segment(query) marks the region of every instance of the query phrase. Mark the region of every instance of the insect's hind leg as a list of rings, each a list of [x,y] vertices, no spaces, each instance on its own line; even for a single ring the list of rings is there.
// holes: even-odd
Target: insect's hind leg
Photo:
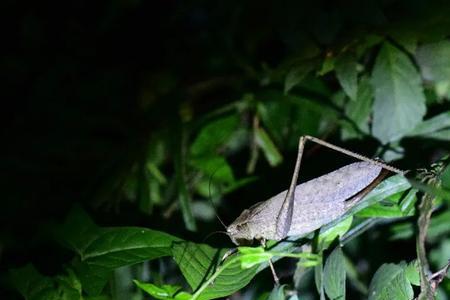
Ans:
[[[379,166],[385,169],[398,174],[403,175],[405,174],[405,172],[401,170],[384,163],[378,160],[372,159],[369,158],[360,154],[354,152],[335,145],[315,137],[307,135],[305,135],[300,138],[300,142],[304,139],[304,141],[309,140],[318,144],[339,152],[358,159],[362,161],[369,162]]]
[[[279,212],[276,218],[276,234],[277,238],[281,240],[286,237],[288,233],[291,226],[293,214],[294,206],[294,199],[295,191],[297,183],[304,147],[306,140],[304,137],[300,137],[296,162],[293,175],[291,180],[290,185],[282,204]]]

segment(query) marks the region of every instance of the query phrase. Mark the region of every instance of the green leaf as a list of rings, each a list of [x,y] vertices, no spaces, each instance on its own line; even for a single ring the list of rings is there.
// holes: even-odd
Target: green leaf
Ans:
[[[262,149],[265,156],[267,160],[271,166],[275,166],[279,165],[282,161],[282,156],[275,145],[266,132],[263,128],[259,127],[255,131],[256,142],[261,149]]]
[[[450,191],[445,190],[440,187],[436,187],[435,185],[430,184],[426,184],[420,181],[418,181],[414,179],[409,179],[409,181],[413,187],[414,187],[421,191],[438,198],[447,200],[448,202],[450,199]]]
[[[320,76],[322,76],[334,70],[335,66],[335,57],[333,56],[326,56],[322,64],[322,66],[320,70],[316,73]]]
[[[417,49],[415,57],[420,67],[423,78],[428,81],[438,82],[439,81],[450,81],[450,60],[448,59],[450,56],[450,41],[444,40],[436,43],[426,44],[421,46]]]
[[[13,285],[20,293],[25,299],[33,300],[42,299],[52,299],[55,288],[53,281],[49,278],[42,275],[35,269],[33,265],[29,264],[19,269],[11,269],[10,274],[11,281]]]
[[[441,177],[442,187],[446,189],[450,190],[450,165],[448,165],[444,170],[442,173]]]
[[[144,228],[134,227],[103,228],[97,227],[83,211],[79,209],[74,209],[69,215],[59,234],[64,244],[68,245],[73,250],[79,255],[79,261],[75,263],[74,268],[83,286],[84,290],[93,295],[99,294],[110,277],[113,270],[120,267],[133,264],[171,254],[171,244],[175,241],[180,241],[180,239],[165,233]],[[86,239],[82,240],[84,234]]]
[[[320,298],[320,300],[325,300],[324,283],[324,274],[323,265],[321,262],[320,264],[316,265],[314,269],[314,273],[315,285]]]
[[[401,217],[404,215],[403,213],[397,205],[391,205],[389,206],[381,204],[382,203],[377,203],[357,213],[357,216],[363,218],[392,218]]]
[[[216,120],[203,127],[190,147],[190,151],[191,155],[196,156],[201,156],[206,154],[210,155],[211,154],[216,153],[218,147],[224,144],[231,136],[235,132],[238,127],[239,123],[239,119],[237,115],[233,114]]]
[[[335,225],[330,228],[326,229],[322,228],[321,227],[318,239],[318,244],[322,246],[321,247],[322,249],[327,248],[329,244],[330,244],[338,237],[342,237],[350,228],[352,224],[353,218],[353,216],[349,216]]]
[[[239,252],[243,255],[240,256],[241,266],[244,269],[248,269],[253,267],[254,266],[268,261],[273,257],[271,253],[265,251],[263,247],[240,247],[238,248]]]
[[[194,167],[201,171],[208,176],[208,181],[210,178],[216,182],[222,182],[230,184],[234,182],[234,177],[233,172],[230,166],[223,156],[206,156],[193,159],[190,162]]]
[[[310,61],[305,61],[295,66],[290,69],[286,76],[284,84],[284,94],[287,94],[291,89],[297,85],[305,78],[308,73],[312,71],[314,64]]]
[[[361,136],[361,134],[356,131],[354,127],[355,125],[363,134],[368,134],[370,130],[369,129],[369,124],[370,116],[372,108],[373,96],[373,90],[368,78],[366,77],[361,77],[360,84],[357,93],[356,101],[349,101],[346,106],[345,109],[346,116],[354,123],[352,124],[348,124],[344,123],[342,130],[342,139],[348,139]]]
[[[428,138],[445,141],[450,141],[450,129],[445,129],[447,130],[443,130],[429,134],[427,136]]]
[[[361,293],[365,295],[368,293],[368,288],[364,282],[359,278],[359,273],[357,268],[348,257],[344,256],[345,265],[346,275],[351,283],[353,287]]]
[[[137,280],[133,280],[137,287],[149,294],[151,296],[157,299],[178,300],[188,300],[192,298],[191,294],[181,291],[181,287],[177,286],[167,285],[157,286],[153,284],[141,282]]]
[[[279,286],[275,285],[270,294],[267,300],[286,300],[284,290],[285,286],[283,285]]]
[[[76,252],[80,257],[82,254],[85,250],[97,237],[97,232],[99,229],[98,227],[86,213],[86,212],[79,207],[80,206],[75,206],[69,213],[64,223],[61,227],[56,229],[56,234],[58,241],[70,249]]]
[[[73,270],[69,268],[65,269],[66,273],[66,275],[61,275],[56,277],[55,280],[59,288],[60,293],[63,293],[66,298],[62,297],[64,299],[72,299],[81,300],[82,298],[82,286],[80,281]]]
[[[192,202],[191,195],[188,189],[186,166],[187,165],[186,160],[187,158],[184,150],[185,146],[185,138],[183,138],[187,135],[183,132],[186,130],[180,130],[179,134],[176,138],[176,151],[174,156],[175,178],[175,182],[177,189],[178,194],[177,197],[179,205],[182,215],[185,226],[189,231],[197,231],[197,226],[196,221],[193,215],[192,208]]]
[[[412,215],[415,209],[415,204],[417,200],[416,193],[417,193],[417,189],[411,189],[403,198],[400,203],[399,206],[404,216],[407,216]]]
[[[145,165],[141,163],[138,168],[137,195],[140,211],[149,215],[150,215],[152,211],[153,205],[152,199],[150,197],[150,190],[149,185],[150,179],[149,172]]]
[[[405,268],[399,265],[393,264],[383,264],[376,272],[371,282],[369,289],[369,300],[389,300],[393,299],[400,300],[411,300],[414,296],[413,290],[406,276],[405,272]]]
[[[167,179],[163,173],[161,172],[156,164],[152,162],[147,162],[146,167],[148,171],[158,184],[163,185],[167,184]]]
[[[345,286],[346,276],[345,263],[344,256],[340,247],[337,247],[330,255],[327,259],[325,264],[324,271],[324,285],[325,291],[328,297],[333,300],[338,299],[345,300]]]
[[[181,271],[194,292],[202,288],[197,299],[211,299],[224,297],[233,293],[247,285],[256,273],[257,267],[242,270],[240,261],[232,256],[224,262],[220,264],[222,258],[226,251],[223,249],[215,249],[206,245],[197,244],[189,242],[174,243],[172,250],[173,256]],[[232,262],[225,268],[224,266],[228,261]],[[213,277],[210,282],[207,281]]]
[[[71,269],[66,269],[67,275],[61,275],[51,278],[42,275],[30,264],[19,269],[14,269],[10,271],[10,278],[13,285],[26,300],[57,300],[61,299],[68,300],[78,300],[82,299],[82,293],[81,284]]]
[[[448,99],[449,94],[450,90],[450,80],[448,81],[441,81],[434,84],[434,91],[435,95],[432,100],[433,101],[439,102],[443,99]],[[426,99],[430,102],[431,99]]]
[[[96,295],[100,293],[111,274],[113,270],[120,267],[134,264],[148,260],[170,255],[172,242],[181,240],[177,238],[165,233],[144,228],[132,227],[121,227],[119,228],[103,228],[98,231],[96,237],[90,244],[81,254],[81,261],[75,266],[76,270],[85,290],[89,293]]]
[[[357,97],[358,84],[357,83],[357,77],[358,73],[357,68],[357,60],[356,56],[351,53],[347,51],[337,56],[335,63],[335,69],[338,80],[344,91],[350,99],[355,101]]]
[[[447,264],[448,262],[450,250],[450,238],[443,238],[445,239],[440,239],[438,248],[436,247],[430,251],[430,260],[436,268],[441,268]]]
[[[417,48],[418,38],[418,37],[417,33],[414,28],[408,26],[405,28],[406,27],[397,28],[393,28],[393,29],[389,34],[393,39],[407,51],[413,55]]]
[[[385,144],[400,139],[411,131],[422,119],[426,111],[425,100],[421,84],[421,79],[413,64],[405,54],[393,46],[388,43],[385,43],[378,54],[372,74],[372,84],[374,88],[375,94],[373,122],[373,135]]]
[[[431,218],[430,225],[428,229],[427,238],[430,242],[435,241],[445,235],[450,233],[450,226],[447,225],[450,223],[450,211],[445,211],[445,212],[438,214],[437,213],[433,215],[433,218]],[[414,224],[410,223],[397,224],[391,227],[392,235],[391,239],[406,239],[411,237],[414,233]]]
[[[419,264],[417,260],[415,260],[411,262],[405,267],[405,275],[409,282],[414,285],[416,286],[420,286],[420,281]]]
[[[428,137],[437,132],[440,130],[446,129],[446,128],[450,127],[450,111],[447,111],[422,122],[417,125],[414,129],[408,136],[421,136]],[[450,134],[448,138],[450,139]]]
[[[294,96],[286,96],[282,95],[278,92],[270,90],[265,92],[257,97],[261,100],[257,105],[257,112],[263,124],[262,128],[266,129],[269,135],[273,140],[276,145],[280,145],[286,149],[297,146],[298,140],[291,137],[302,135],[306,133],[317,135],[319,127],[324,122],[324,118],[327,118],[327,114],[328,110],[322,106],[318,105],[312,101],[309,102]]]

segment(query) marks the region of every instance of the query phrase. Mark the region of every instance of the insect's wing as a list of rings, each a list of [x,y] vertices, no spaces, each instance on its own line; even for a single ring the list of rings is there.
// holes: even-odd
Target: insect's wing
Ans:
[[[345,205],[346,211],[354,206],[369,193],[388,175],[388,170],[383,169],[378,176],[369,185],[354,196],[345,202]]]
[[[296,190],[294,212],[291,226],[288,235],[301,235],[313,231],[321,226],[330,222],[344,214],[347,210],[353,206],[378,184],[384,173],[381,167],[367,162],[356,162],[297,186]]]

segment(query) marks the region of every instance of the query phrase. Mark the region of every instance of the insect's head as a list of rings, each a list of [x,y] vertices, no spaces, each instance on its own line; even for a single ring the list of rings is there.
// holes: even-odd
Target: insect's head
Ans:
[[[234,244],[239,245],[248,245],[252,243],[253,239],[253,235],[251,231],[248,221],[248,216],[249,210],[244,210],[240,216],[231,224],[226,229],[228,235]]]

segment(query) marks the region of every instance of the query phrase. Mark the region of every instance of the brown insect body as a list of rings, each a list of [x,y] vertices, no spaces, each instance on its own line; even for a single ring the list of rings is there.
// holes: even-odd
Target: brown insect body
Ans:
[[[334,220],[341,216],[365,195],[364,190],[370,186],[380,175],[383,169],[379,164],[363,161],[350,164],[329,173],[296,186],[293,196],[292,218],[291,222],[284,222],[288,214],[281,214],[286,197],[288,191],[284,191],[263,202],[260,202],[245,210],[241,214],[227,229],[228,234],[233,242],[238,245],[251,243],[254,239],[259,240],[280,240],[287,237],[309,233]],[[289,226],[280,230],[279,226]]]

